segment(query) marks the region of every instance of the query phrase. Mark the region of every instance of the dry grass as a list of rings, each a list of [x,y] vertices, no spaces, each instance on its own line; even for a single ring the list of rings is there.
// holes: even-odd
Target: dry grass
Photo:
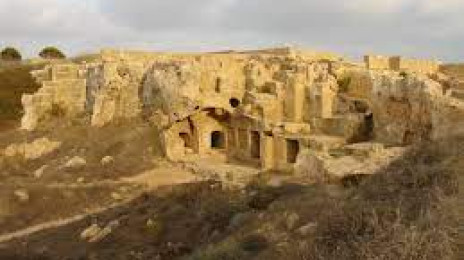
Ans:
[[[114,125],[101,128],[94,128],[83,125],[76,125],[71,127],[56,125],[52,127],[33,132],[26,132],[20,131],[0,133],[0,150],[12,143],[31,142],[35,139],[45,137],[50,140],[62,142],[60,147],[56,151],[35,160],[8,159],[1,162],[0,181],[5,183],[20,182],[29,183],[29,182],[46,184],[50,182],[75,182],[77,178],[85,178],[87,182],[103,180],[115,180],[119,178],[138,174],[153,167],[154,159],[162,155],[161,147],[157,138],[158,134],[155,129],[142,123],[133,122],[123,126]],[[85,167],[73,170],[65,170],[61,167],[73,156],[79,156],[85,159],[87,163]],[[43,176],[39,179],[34,178],[33,173],[44,165],[48,166]],[[115,162],[108,165],[102,165],[101,160],[107,156],[111,156]]]
[[[423,144],[373,177],[366,179],[357,187],[337,191],[329,187],[317,186],[302,188],[301,192],[279,196],[261,216],[258,220],[254,219],[243,225],[241,229],[219,243],[211,245],[197,251],[193,259],[218,259],[224,256],[228,259],[450,259],[457,259],[461,256],[457,245],[460,239],[455,232],[457,223],[456,215],[464,218],[464,212],[453,212],[460,200],[456,200],[459,193],[458,176],[464,175],[464,168],[451,162],[462,160],[464,152],[464,142],[460,137],[435,143]],[[251,255],[242,249],[239,242],[256,232],[267,239],[268,247]],[[296,230],[307,223],[315,223],[316,228],[307,235],[302,235]],[[288,212],[295,212],[299,217],[296,228],[288,228]]]
[[[87,245],[74,236],[90,224],[86,221],[31,237],[26,252],[20,242],[11,244],[11,248],[33,256],[36,249],[48,248],[46,259],[62,259],[71,255],[87,259],[93,256],[97,259],[129,259],[135,255],[140,259],[199,259],[408,259],[458,259],[462,256],[457,245],[463,241],[456,232],[457,217],[464,218],[464,209],[458,206],[461,201],[460,183],[463,179],[464,138],[451,138],[440,142],[424,144],[413,149],[405,156],[374,176],[363,180],[355,187],[319,184],[310,186],[286,185],[279,187],[266,187],[266,181],[259,180],[240,191],[224,189],[217,181],[174,187],[164,191],[145,195],[128,205],[96,216],[102,223],[118,219],[122,224],[102,243],[95,245]],[[95,153],[95,159],[112,151],[119,159],[134,157],[138,148],[147,146],[149,133],[130,127],[123,131],[119,128],[107,128],[102,132],[81,128],[72,133],[60,133],[61,138],[67,136],[68,141],[59,155],[82,149]],[[301,227],[314,224],[308,233],[301,233]],[[127,146],[120,140],[132,140]],[[128,160],[129,166],[140,162]],[[101,148],[93,149],[100,144]],[[134,139],[131,133],[138,137]]]

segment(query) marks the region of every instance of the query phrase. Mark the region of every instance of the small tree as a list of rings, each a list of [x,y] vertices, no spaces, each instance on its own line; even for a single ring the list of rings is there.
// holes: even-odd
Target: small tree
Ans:
[[[7,47],[3,49],[0,54],[0,59],[6,61],[19,61],[23,58],[22,57],[19,51],[16,49],[12,47]]]
[[[40,57],[46,59],[63,59],[66,57],[62,51],[61,51],[57,48],[53,46],[49,46],[42,49],[42,50],[39,54]]]

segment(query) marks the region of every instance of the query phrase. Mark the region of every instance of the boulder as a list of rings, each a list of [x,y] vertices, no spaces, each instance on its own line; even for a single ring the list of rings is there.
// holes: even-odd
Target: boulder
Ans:
[[[297,233],[302,236],[306,236],[314,232],[317,228],[317,223],[313,222],[310,222],[302,226],[297,229]]]
[[[297,176],[300,176],[311,182],[320,183],[326,181],[327,177],[327,173],[324,160],[318,155],[314,153],[307,148],[299,153],[297,160],[294,166],[294,171]]]
[[[61,145],[61,141],[52,141],[45,137],[43,138],[38,138],[31,142],[19,143],[9,145],[3,152],[5,157],[20,157],[26,160],[33,160],[38,159],[51,153],[57,150]]]
[[[64,166],[65,169],[76,169],[84,167],[87,163],[85,159],[81,157],[77,156],[76,156],[68,160]]]
[[[23,189],[19,189],[14,192],[14,194],[19,201],[19,202],[24,203],[28,202],[30,200],[30,196],[28,191]]]
[[[42,177],[45,172],[49,167],[48,165],[43,165],[43,166],[34,171],[33,176],[38,179]]]
[[[114,221],[109,222],[106,226],[102,228],[97,224],[93,224],[81,232],[80,237],[81,239],[90,243],[94,243],[99,242],[112,233],[115,228],[119,226],[119,222],[118,220],[114,220]]]
[[[101,232],[101,229],[98,224],[92,224],[92,225],[88,227],[81,232],[80,237],[81,239],[87,241],[96,236],[97,236],[98,233]]]
[[[114,158],[111,156],[106,156],[102,158],[101,161],[101,165],[105,166],[108,165],[113,164],[114,162]]]

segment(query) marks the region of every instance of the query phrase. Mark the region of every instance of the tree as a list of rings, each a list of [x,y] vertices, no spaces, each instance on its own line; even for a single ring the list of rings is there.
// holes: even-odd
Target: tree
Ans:
[[[3,49],[0,54],[0,59],[6,61],[19,61],[23,58],[22,57],[19,51],[16,49],[12,47],[7,47]]]
[[[42,50],[39,54],[40,57],[46,59],[63,59],[66,57],[62,51],[61,51],[57,48],[53,46],[49,46],[42,49]]]

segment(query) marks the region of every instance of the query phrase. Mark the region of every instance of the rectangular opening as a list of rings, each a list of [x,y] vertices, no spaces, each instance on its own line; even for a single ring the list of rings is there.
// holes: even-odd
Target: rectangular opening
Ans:
[[[190,148],[193,149],[193,141],[190,134],[182,132],[178,134],[180,135],[179,136],[182,140],[184,144],[185,149],[186,148]]]
[[[254,158],[259,159],[261,156],[260,144],[261,142],[260,137],[260,133],[256,131],[252,131],[251,134],[251,154],[252,158]]]
[[[287,141],[286,139],[287,147],[287,162],[292,164],[295,163],[296,163],[297,156],[300,150],[299,143],[297,140],[292,140],[288,139]]]
[[[213,131],[211,134],[211,148],[216,149],[225,149],[225,136],[224,132],[218,131]]]

